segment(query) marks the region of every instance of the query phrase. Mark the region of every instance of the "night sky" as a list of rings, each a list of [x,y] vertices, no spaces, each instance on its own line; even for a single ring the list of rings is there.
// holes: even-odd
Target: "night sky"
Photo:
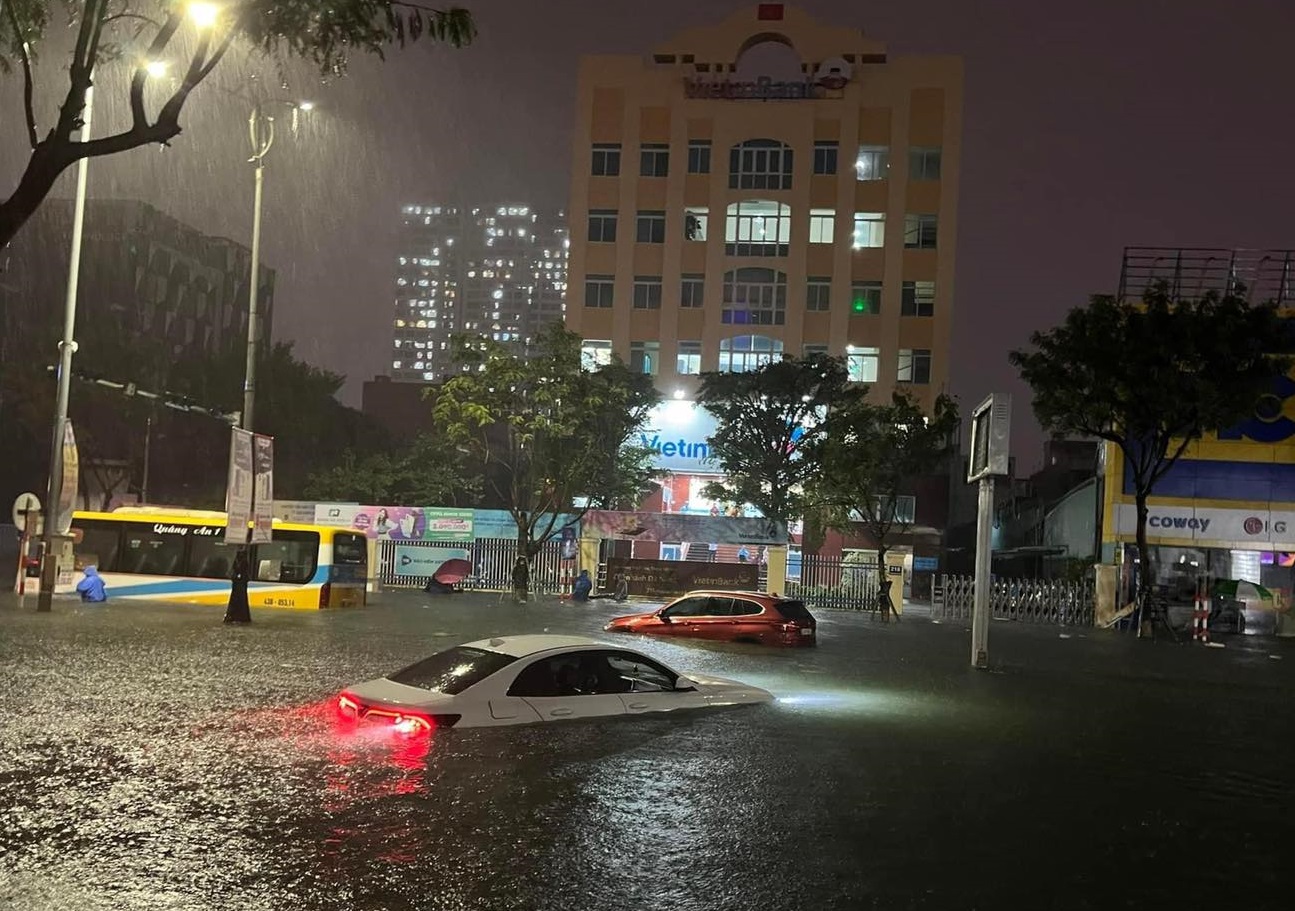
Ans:
[[[1041,436],[1027,415],[1028,394],[1006,362],[1006,352],[1096,292],[1114,291],[1124,245],[1292,247],[1295,141],[1289,46],[1295,31],[1295,4],[1287,0],[1104,0],[1067,4],[1020,0],[889,2],[807,0],[799,5],[825,21],[859,27],[888,44],[889,53],[956,53],[965,59],[965,119],[952,384],[965,410],[993,389],[1017,396],[1016,452],[1024,470],[1038,462]],[[296,341],[299,355],[348,375],[347,400],[358,405],[361,381],[383,371],[389,357],[394,224],[402,201],[566,205],[576,63],[582,53],[644,53],[679,29],[718,19],[747,2],[589,0],[529,3],[512,0],[462,0],[478,17],[480,39],[466,51],[420,45],[378,61],[358,61],[347,78],[324,86],[307,69],[294,69],[282,94],[310,98],[320,105],[293,140],[285,126],[267,162],[264,259],[279,271],[275,335]],[[252,73],[277,81],[263,64],[232,60],[195,92],[172,150],[142,150],[92,163],[92,195],[142,197],[202,231],[250,239],[252,173],[245,161],[246,104],[227,92],[248,92]],[[0,82],[0,179],[9,193],[24,155],[18,76]],[[102,73],[95,133],[102,133],[125,109],[119,75]],[[62,90],[61,58],[47,49],[42,78]],[[92,278],[84,277],[82,305],[92,306]],[[55,195],[72,195],[71,170]]]

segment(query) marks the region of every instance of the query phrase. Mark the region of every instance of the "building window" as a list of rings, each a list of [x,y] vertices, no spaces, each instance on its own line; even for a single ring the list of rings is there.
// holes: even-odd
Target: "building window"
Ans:
[[[728,205],[725,229],[726,254],[741,256],[787,256],[790,236],[791,208],[786,204],[762,200],[747,200]]]
[[[723,339],[720,342],[718,372],[748,372],[753,371],[766,364],[772,363],[782,358],[784,346],[781,340],[759,335],[749,335]]]
[[[701,341],[686,341],[680,340],[677,346],[677,355],[676,372],[680,375],[698,375],[701,371]]]
[[[592,371],[612,363],[612,342],[608,340],[586,340],[582,342],[581,353],[581,365],[584,370]]]
[[[729,185],[731,189],[790,189],[792,180],[793,154],[791,147],[775,140],[761,139],[751,139],[733,146],[730,152],[730,166]]]
[[[933,315],[935,288],[935,281],[906,281],[902,283],[901,316],[909,316],[928,317]]]
[[[908,214],[905,218],[905,248],[935,249],[937,245],[938,221],[936,214]]]
[[[832,209],[816,208],[810,210],[809,237],[809,243],[816,243],[831,244],[834,240],[835,211]]]
[[[786,289],[786,274],[771,269],[748,267],[726,272],[724,278],[722,323],[738,325],[783,325],[785,321]]]
[[[879,496],[874,498],[876,513],[878,517],[884,519],[893,511],[893,520],[901,523],[912,524],[916,521],[915,496],[911,495],[900,495],[892,499],[888,497]]]
[[[818,175],[836,175],[838,167],[838,143],[834,141],[816,141],[814,145],[813,164],[813,174]]]
[[[612,243],[616,242],[617,226],[617,214],[615,210],[590,210],[588,225],[588,238],[590,242]]]
[[[680,306],[684,308],[703,308],[704,290],[704,274],[683,274],[681,283]]]
[[[899,353],[897,377],[899,383],[926,384],[930,383],[931,357],[931,351],[927,349],[901,349]]]
[[[642,144],[640,158],[640,175],[648,177],[666,177],[668,173],[669,153],[669,144]]]
[[[858,150],[856,161],[856,179],[860,181],[866,181],[885,180],[888,174],[888,147],[879,145],[861,145]]]
[[[585,289],[585,307],[606,309],[613,307],[614,276],[608,275],[591,275],[586,276]]]
[[[855,212],[854,217],[853,249],[872,248],[879,248],[884,246],[884,236],[885,218],[884,213],[868,212]]]
[[[659,342],[654,341],[631,342],[630,351],[630,360],[629,366],[632,372],[655,376],[658,372],[659,352]]]
[[[688,149],[688,174],[709,174],[711,169],[711,140],[689,140]]]
[[[816,312],[826,312],[830,310],[831,290],[831,278],[826,276],[818,277],[810,276],[807,281],[806,310]]]
[[[848,379],[852,382],[865,383],[876,383],[879,373],[880,349],[875,347],[867,347],[847,346],[846,363]]]
[[[621,146],[617,144],[594,144],[592,148],[592,156],[591,173],[595,176],[618,176],[620,172]]]
[[[704,242],[707,236],[708,224],[708,207],[685,207],[684,236],[686,241]]]
[[[829,352],[829,346],[826,344],[805,344],[803,347],[803,356],[807,358],[819,356],[827,356]]]
[[[852,316],[874,315],[880,312],[882,284],[880,281],[866,280],[853,280],[851,284],[851,305],[850,312]]]
[[[938,181],[941,176],[941,155],[942,151],[940,147],[912,147],[909,154],[909,180],[917,180]]]
[[[638,211],[636,218],[636,242],[641,243],[652,243],[659,244],[664,243],[666,220],[664,211]]]
[[[633,309],[660,310],[662,297],[662,280],[660,276],[635,276],[633,288]]]

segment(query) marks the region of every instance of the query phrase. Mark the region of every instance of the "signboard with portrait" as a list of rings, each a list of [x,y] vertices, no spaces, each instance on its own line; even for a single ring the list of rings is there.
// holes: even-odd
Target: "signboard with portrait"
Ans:
[[[623,573],[628,585],[629,592],[632,596],[669,598],[697,589],[757,590],[759,566],[753,563],[721,563],[694,561],[660,560],[638,560],[622,558],[610,558],[607,562],[607,580],[617,580]]]

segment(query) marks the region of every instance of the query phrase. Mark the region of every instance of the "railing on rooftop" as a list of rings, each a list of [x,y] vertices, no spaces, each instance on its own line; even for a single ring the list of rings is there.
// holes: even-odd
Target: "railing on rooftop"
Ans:
[[[1211,290],[1223,295],[1235,294],[1255,303],[1275,302],[1281,307],[1295,307],[1295,251],[1198,248],[1125,247],[1119,289],[1119,300],[1140,300],[1147,289],[1162,281],[1166,283],[1173,299],[1197,300]]]

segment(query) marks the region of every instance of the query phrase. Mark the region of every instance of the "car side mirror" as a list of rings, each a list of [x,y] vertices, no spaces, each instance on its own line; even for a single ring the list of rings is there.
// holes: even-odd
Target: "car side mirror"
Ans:
[[[676,691],[688,691],[696,689],[696,684],[688,678],[682,675],[676,678],[674,689]]]
[[[671,623],[672,619],[669,614],[664,611],[662,611],[657,614],[658,619],[666,623]]]

